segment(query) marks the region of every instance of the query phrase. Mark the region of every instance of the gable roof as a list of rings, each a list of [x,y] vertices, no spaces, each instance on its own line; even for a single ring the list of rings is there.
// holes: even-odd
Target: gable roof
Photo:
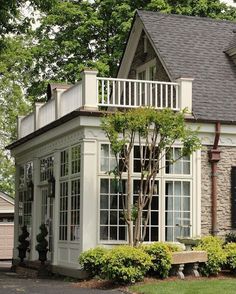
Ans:
[[[12,205],[14,206],[15,201],[14,198],[13,198],[7,194],[1,191],[0,192],[0,198],[4,199],[6,201]]]
[[[236,122],[236,66],[230,57],[223,51],[234,41],[235,35],[236,23],[228,21],[217,20],[205,18],[168,14],[146,11],[137,11],[137,15],[140,19],[143,25],[144,29],[156,50],[159,54],[173,81],[180,77],[185,77],[194,78],[193,85],[193,113],[196,119],[227,121],[228,122]]]

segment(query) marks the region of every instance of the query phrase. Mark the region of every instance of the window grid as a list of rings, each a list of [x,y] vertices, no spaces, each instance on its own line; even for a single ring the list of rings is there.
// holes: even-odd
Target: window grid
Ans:
[[[80,145],[78,145],[71,148],[71,173],[74,174],[79,173],[80,171],[80,158],[81,154]]]
[[[65,181],[60,183],[60,214],[59,233],[59,240],[66,241],[68,236],[67,237],[68,231],[68,181]]]
[[[159,239],[159,181],[155,181],[154,188],[154,192],[152,198],[151,208],[151,212],[148,224],[144,241],[149,242],[158,241]],[[136,205],[137,202],[140,189],[140,180],[133,180],[133,205]],[[144,222],[146,218],[148,210],[148,203],[147,205],[143,210],[143,214],[141,228],[141,237],[142,235],[142,230],[144,226]]]
[[[175,180],[171,181],[169,180],[165,182],[165,232],[166,238],[165,236],[166,241],[176,241],[176,238],[181,237],[185,237],[190,236],[190,232],[191,224],[190,220],[191,212],[191,181],[185,181]]]
[[[40,160],[40,180],[41,182],[46,181],[53,175],[54,159],[53,155],[48,157]]]
[[[60,218],[61,228],[59,234],[59,241],[78,242],[80,238],[80,177],[81,151],[81,145],[77,145],[72,147],[65,150],[61,151],[60,158],[60,185],[61,194],[63,194],[63,187],[62,183],[67,183],[67,193],[66,197],[67,209],[65,217],[64,204],[65,200],[60,202],[60,206],[62,207],[61,217]]]
[[[180,159],[176,162],[171,162],[176,160],[181,156],[182,148],[178,147],[172,147],[169,152],[167,152],[166,156],[166,160],[165,164],[166,166],[165,170],[166,174],[182,174],[187,175],[191,174],[191,170],[190,167],[191,165],[190,156],[185,156]]]
[[[67,149],[68,150],[61,151],[60,160],[60,175],[61,177],[66,176],[68,175],[69,169],[69,150]]]
[[[80,236],[80,180],[78,179],[71,181],[71,231],[71,241],[78,241]]]
[[[124,180],[122,184],[122,188],[114,179],[101,178],[100,181],[100,239],[107,241],[113,240],[114,241],[127,241],[127,228],[123,216],[122,194],[119,192],[121,188],[125,194],[125,189],[126,183]]]
[[[188,167],[186,174],[185,172],[185,168],[182,168],[182,174],[176,173],[177,174],[166,173],[166,168],[160,169],[155,181],[158,182],[158,191],[157,195],[154,195],[152,206],[151,218],[146,234],[145,241],[156,241],[156,239],[164,239],[174,241],[180,234],[180,226],[181,228],[181,234],[185,236],[190,236],[192,231],[191,226],[191,217],[192,212],[191,210],[192,192],[191,188],[192,178],[192,156],[181,158],[181,166],[185,165],[182,163],[187,163]],[[110,190],[105,193],[102,189],[101,180],[112,181],[113,179],[110,175],[105,175],[104,171],[107,171],[111,163],[109,143],[100,143],[100,165],[99,169],[100,175],[100,227],[99,240],[104,243],[108,242],[111,243],[116,242],[121,240],[113,238],[116,234],[110,233],[110,227],[112,227],[110,213],[110,200],[105,201],[105,198],[110,198]],[[189,185],[189,190],[188,195],[183,195],[180,198],[182,202],[180,211],[178,211],[176,205],[176,211],[170,209],[166,206],[169,200],[177,195],[166,195],[166,190],[165,183],[167,182],[181,182],[181,185]],[[133,183],[133,203],[135,203],[135,199],[138,195],[136,187],[138,183],[140,172],[135,172],[134,170],[135,160],[138,160],[137,152],[133,151],[131,164],[133,173],[131,176]],[[175,219],[179,218],[182,222],[176,226],[172,223],[171,225],[167,224],[167,218],[172,214]],[[161,167],[164,167],[169,160],[168,156],[161,156],[162,158],[160,162]],[[179,147],[172,148],[175,157],[181,148]],[[104,159],[108,159],[106,162],[106,168],[104,168]],[[163,227],[159,227],[159,222],[164,223]],[[163,207],[163,210],[159,210],[159,207]],[[103,213],[103,216],[101,211],[108,211]],[[124,178],[127,176],[124,172]],[[163,195],[163,197],[159,197],[159,195]],[[104,156],[105,153],[109,156]],[[168,200],[165,199],[169,196]]]

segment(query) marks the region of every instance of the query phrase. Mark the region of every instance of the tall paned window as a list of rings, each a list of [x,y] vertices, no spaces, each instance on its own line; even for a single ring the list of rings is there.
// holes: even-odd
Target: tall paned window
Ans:
[[[31,233],[32,221],[32,200],[28,190],[28,184],[33,178],[33,163],[31,162],[27,162],[29,163],[24,164],[19,167],[19,180],[18,184],[19,198],[19,202],[18,206],[19,212],[19,229],[23,226],[27,226],[27,230]],[[19,234],[21,234],[21,230],[19,230]]]
[[[49,157],[41,159],[40,162],[40,181],[43,182],[48,180],[53,174],[54,162],[54,158],[53,156],[49,156]]]
[[[60,241],[73,242],[80,240],[80,177],[81,155],[81,149],[80,145],[76,145],[69,148],[65,150],[61,151],[60,158],[60,210],[59,239]]]
[[[100,182],[100,239],[109,241],[110,240],[117,241],[115,240],[125,241],[127,238],[127,229],[124,221],[123,214],[123,210],[122,197],[121,188],[123,191],[123,197],[125,197],[125,193],[126,183],[124,180],[122,184],[118,184],[114,179],[110,179],[101,179]]]
[[[157,158],[159,169],[153,187],[153,193],[150,213],[145,236],[143,236],[143,230],[141,230],[141,234],[145,242],[164,241],[174,242],[179,237],[191,236],[192,228],[192,180],[193,175],[192,168],[192,156],[181,156],[182,151],[180,147],[174,147],[167,150],[167,154],[160,154],[160,160]],[[100,206],[99,217],[99,239],[101,243],[121,243],[127,241],[127,226],[124,221],[121,191],[123,191],[125,206],[127,199],[126,197],[127,173],[123,172],[123,183],[121,186],[118,180],[114,180],[114,176],[109,171],[113,170],[115,165],[115,158],[111,151],[109,144],[101,143],[100,149],[99,185],[100,189],[99,208]],[[134,146],[130,164],[131,168],[131,179],[132,195],[131,206],[137,207],[138,199],[140,192],[141,165],[140,163],[141,153],[146,152],[148,158],[149,154],[143,145],[141,151],[139,146]],[[148,211],[148,204],[144,208],[141,223],[141,229],[143,229]],[[145,160],[144,167],[148,167],[148,160]]]

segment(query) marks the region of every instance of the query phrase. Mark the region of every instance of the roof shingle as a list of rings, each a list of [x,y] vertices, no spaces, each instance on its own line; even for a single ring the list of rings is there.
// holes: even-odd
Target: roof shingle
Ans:
[[[194,78],[193,85],[193,113],[197,119],[228,121],[236,122],[236,66],[232,60],[224,52],[225,48],[231,44],[235,34],[233,32],[236,28],[236,23],[228,21],[216,20],[205,18],[168,14],[146,11],[137,11],[138,14],[149,36],[152,40],[156,48],[159,52],[173,80],[179,77],[187,77]]]

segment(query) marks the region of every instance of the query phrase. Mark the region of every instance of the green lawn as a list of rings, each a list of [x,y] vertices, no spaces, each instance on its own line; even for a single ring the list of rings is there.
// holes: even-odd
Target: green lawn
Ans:
[[[130,290],[135,293],[150,294],[206,294],[204,293],[211,294],[236,294],[236,278],[234,279],[225,279],[219,280],[215,279],[209,280],[200,280],[180,281],[182,280],[176,281],[163,281],[150,284],[138,285],[130,287]]]

